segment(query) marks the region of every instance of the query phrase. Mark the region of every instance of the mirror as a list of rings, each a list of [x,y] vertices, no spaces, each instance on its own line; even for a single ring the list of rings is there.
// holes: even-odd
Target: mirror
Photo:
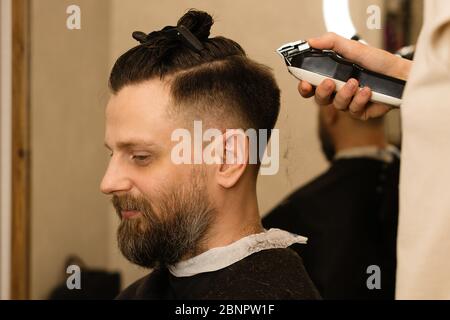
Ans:
[[[104,109],[109,97],[108,78],[111,67],[119,55],[136,44],[130,33],[136,30],[149,31],[172,25],[188,8],[198,8],[212,13],[217,18],[212,33],[232,38],[241,44],[252,58],[271,67],[283,92],[281,113],[277,125],[280,130],[280,170],[276,175],[259,179],[258,194],[261,214],[270,209],[295,187],[308,181],[326,168],[327,164],[321,152],[316,132],[316,107],[313,101],[299,99],[295,80],[287,73],[284,65],[274,51],[280,44],[318,35],[326,31],[321,2],[306,0],[266,1],[248,0],[232,6],[225,0],[210,2],[184,1],[182,7],[178,1],[116,0],[78,0],[76,7],[71,0],[30,0],[29,83],[31,162],[30,166],[29,239],[29,299],[45,299],[60,286],[65,286],[68,278],[74,271],[67,269],[67,265],[77,265],[83,270],[104,271],[103,281],[110,284],[109,292],[117,291],[117,282],[123,288],[148,272],[132,265],[121,256],[116,243],[117,217],[110,203],[110,199],[98,190],[109,159],[108,152],[103,148],[104,124]],[[403,46],[415,43],[422,23],[423,0],[349,0],[350,15],[359,35],[369,43],[394,52]],[[380,9],[380,29],[367,29],[368,8],[374,4]],[[388,130],[392,140],[399,144],[400,126],[398,115],[390,115]]]
[[[403,47],[416,44],[422,24],[423,0],[414,0],[368,1],[349,0],[350,13],[358,35],[370,44],[394,53]]]

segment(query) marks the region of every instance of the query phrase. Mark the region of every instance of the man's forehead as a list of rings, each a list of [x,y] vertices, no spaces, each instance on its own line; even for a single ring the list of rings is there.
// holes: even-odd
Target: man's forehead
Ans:
[[[122,89],[111,97],[106,109],[106,121],[105,144],[110,147],[119,148],[130,148],[135,145],[148,146],[152,144],[156,141],[167,141],[170,137],[175,125],[169,118],[167,114],[167,110],[169,102],[169,87],[161,81],[157,80],[152,80],[141,83],[127,86]]]
[[[110,97],[106,110],[106,117],[107,125],[129,125],[138,127],[142,125],[147,126],[157,124],[161,122],[166,122],[168,106],[170,102],[169,93],[169,88],[160,81],[154,80],[127,86],[123,88],[118,92]]]

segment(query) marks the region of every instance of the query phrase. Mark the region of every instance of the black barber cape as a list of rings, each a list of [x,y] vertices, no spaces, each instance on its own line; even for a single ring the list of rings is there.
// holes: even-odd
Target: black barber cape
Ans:
[[[216,271],[200,273],[190,277],[174,277],[167,268],[158,268],[146,276],[137,281],[122,292],[116,299],[168,299],[172,300],[223,299],[320,299],[318,293],[305,270],[301,259],[294,250],[287,248],[277,248],[264,250],[254,253],[235,263]]]
[[[264,228],[275,227],[308,237],[307,245],[292,247],[300,253],[306,268],[323,299],[393,299],[395,291],[396,247],[396,239],[398,207],[399,160],[396,156],[392,163],[361,157],[334,160],[329,170],[305,186],[297,190],[263,219]],[[368,278],[375,273],[374,269],[367,269],[372,265],[378,266],[381,284],[381,289],[366,286]],[[375,283],[371,278],[368,283]]]

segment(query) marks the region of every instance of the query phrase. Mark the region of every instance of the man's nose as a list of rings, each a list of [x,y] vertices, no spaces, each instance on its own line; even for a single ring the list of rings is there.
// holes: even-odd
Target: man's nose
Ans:
[[[125,170],[116,163],[111,159],[107,169],[101,183],[100,188],[101,192],[108,195],[119,192],[128,191],[131,189],[131,182],[129,178],[125,173]]]

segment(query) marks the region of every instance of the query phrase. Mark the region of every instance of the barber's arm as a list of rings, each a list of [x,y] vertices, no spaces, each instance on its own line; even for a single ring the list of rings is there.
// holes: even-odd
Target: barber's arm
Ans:
[[[332,33],[327,33],[317,38],[309,39],[308,42],[311,47],[324,50],[333,50],[343,57],[356,63],[367,69],[393,77],[405,80],[408,78],[412,62],[380,49],[368,46],[360,42],[344,38]],[[301,95],[306,98],[314,96],[316,102],[320,105],[328,105],[332,103],[336,109],[348,111],[353,117],[364,120],[381,116],[388,112],[392,108],[384,104],[369,102],[372,93],[370,88],[366,87],[362,89],[358,89],[358,81],[354,79],[350,79],[342,89],[338,90],[334,96],[335,85],[332,80],[326,79],[316,89],[306,81],[300,81],[298,88]]]

